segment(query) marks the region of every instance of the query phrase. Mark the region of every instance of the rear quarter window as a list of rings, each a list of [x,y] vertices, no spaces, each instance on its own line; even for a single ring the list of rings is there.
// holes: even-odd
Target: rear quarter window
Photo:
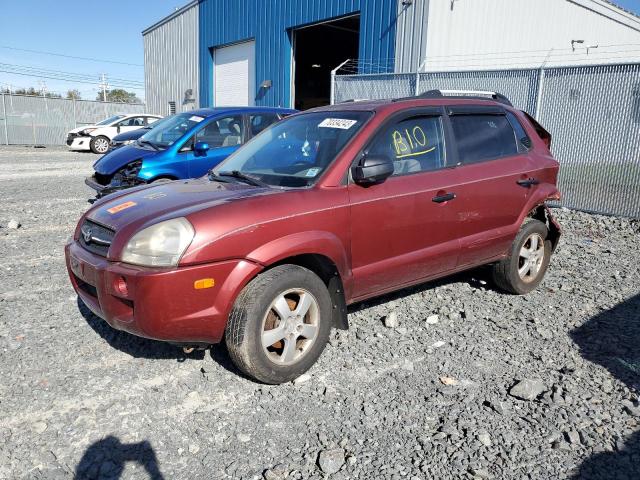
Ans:
[[[518,148],[513,128],[505,115],[455,115],[450,118],[460,162],[466,164],[479,162],[518,154]]]

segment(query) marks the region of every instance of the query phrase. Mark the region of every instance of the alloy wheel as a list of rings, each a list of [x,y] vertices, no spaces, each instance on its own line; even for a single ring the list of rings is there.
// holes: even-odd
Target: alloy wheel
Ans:
[[[544,261],[545,253],[545,243],[543,238],[537,233],[533,233],[527,237],[520,250],[518,261],[518,273],[521,279],[525,282],[531,282],[535,280],[540,272]]]
[[[297,288],[288,290],[278,295],[272,302],[266,313],[262,323],[261,340],[263,349],[270,361],[279,365],[290,365],[296,363],[308,352],[318,336],[319,331],[320,311],[318,302],[311,293],[306,290]]]
[[[99,153],[104,153],[108,150],[109,146],[109,142],[105,139],[101,138],[99,138],[95,140],[94,145],[96,149]]]

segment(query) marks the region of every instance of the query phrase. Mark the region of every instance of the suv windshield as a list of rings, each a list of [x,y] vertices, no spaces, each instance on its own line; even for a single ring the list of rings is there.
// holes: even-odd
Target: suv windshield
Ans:
[[[205,120],[205,118],[201,116],[188,113],[184,113],[165,118],[160,121],[158,125],[139,138],[139,143],[148,143],[153,145],[158,148],[167,148],[173,144],[178,140],[189,130],[196,125]]]
[[[325,111],[295,115],[280,122],[265,130],[232,155],[211,172],[215,175],[236,172],[249,176],[271,186],[294,187],[303,187],[312,185],[332,162],[348,141],[355,135],[370,116],[372,112]]]
[[[124,115],[116,115],[102,121],[95,124],[96,125],[107,125],[116,121],[122,118],[124,118]]]

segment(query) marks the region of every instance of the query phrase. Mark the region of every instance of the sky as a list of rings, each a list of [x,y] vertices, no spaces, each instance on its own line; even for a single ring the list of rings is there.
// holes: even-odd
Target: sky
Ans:
[[[70,89],[78,89],[84,99],[95,99],[98,93],[100,76],[104,73],[112,88],[122,87],[137,94],[140,99],[144,99],[144,80],[142,31],[189,1],[187,0],[112,0],[105,2],[86,0],[5,0],[0,17],[0,88],[9,86],[13,89],[33,87],[39,90],[45,86],[48,91],[64,94]],[[83,76],[79,78],[96,84],[6,73],[7,70],[33,73],[33,68],[61,72],[46,76],[68,77],[68,73]],[[618,5],[640,16],[640,0],[614,0]],[[32,50],[93,59],[89,60],[21,51]]]
[[[0,19],[0,88],[8,86],[40,89],[45,81],[47,90],[65,95],[68,89],[77,88],[85,99],[95,99],[99,88],[96,84],[42,78],[6,73],[1,70],[34,71],[14,65],[83,75],[82,80],[98,82],[102,73],[113,79],[114,86],[118,82],[144,99],[144,88],[140,82],[144,82],[142,30],[148,27],[188,2],[188,0],[113,0],[107,2],[68,0],[9,0],[3,3]],[[77,59],[22,51],[14,49],[34,50],[95,59],[96,61]],[[106,63],[104,60],[133,64]]]
[[[640,15],[640,0],[613,0],[613,3],[627,10],[636,14],[636,15]]]

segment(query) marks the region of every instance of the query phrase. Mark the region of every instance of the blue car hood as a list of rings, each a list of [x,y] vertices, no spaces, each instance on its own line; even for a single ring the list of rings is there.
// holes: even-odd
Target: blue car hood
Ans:
[[[96,172],[105,175],[111,175],[124,166],[136,160],[156,155],[161,152],[148,149],[138,148],[132,145],[127,145],[112,151],[106,154],[94,163],[93,167]]]

